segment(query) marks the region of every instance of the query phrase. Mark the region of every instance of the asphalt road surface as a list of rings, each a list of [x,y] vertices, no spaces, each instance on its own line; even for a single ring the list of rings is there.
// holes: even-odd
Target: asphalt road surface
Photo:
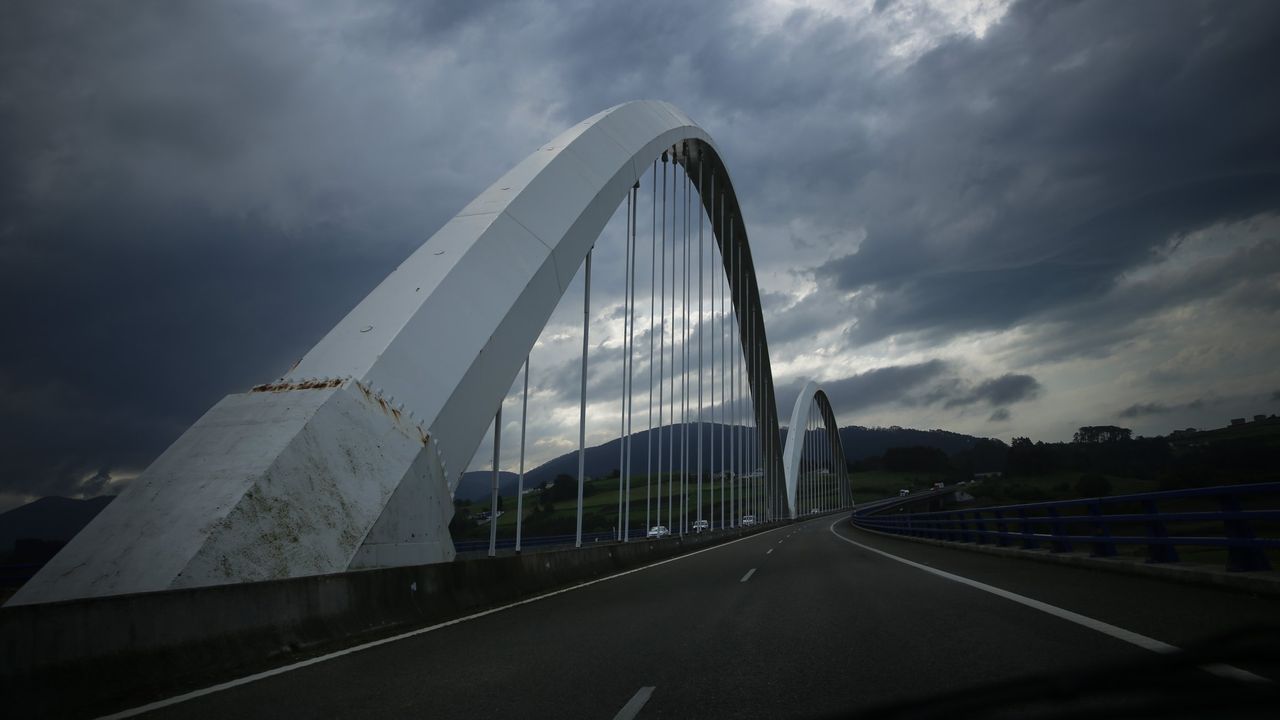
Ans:
[[[1152,655],[1140,645],[1147,640],[1180,646],[1251,623],[1275,623],[1280,603],[1248,595],[1076,568],[1007,559],[878,536],[852,529],[844,516],[830,516],[770,531],[548,597],[159,708],[146,716],[183,718],[322,717],[436,718],[799,717],[842,713],[1028,675],[1075,670]],[[1021,600],[995,594],[985,585],[1018,595]]]

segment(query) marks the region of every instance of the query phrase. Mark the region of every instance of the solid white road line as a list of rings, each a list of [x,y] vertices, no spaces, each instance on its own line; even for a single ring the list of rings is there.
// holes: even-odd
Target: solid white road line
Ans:
[[[1181,651],[1178,647],[1138,633],[1025,596],[900,557],[855,541],[836,532],[835,526],[844,518],[840,518],[830,524],[829,529],[835,537],[857,547],[948,580],[968,586],[1026,606],[1153,652],[1165,654]],[[1271,682],[1266,678],[1227,664],[1202,665],[1203,670],[1225,678],[1255,682]]]
[[[524,605],[533,603],[566,593],[725,547],[783,529],[776,528],[642,566],[539,595],[426,627],[348,648],[325,655],[282,666],[137,707],[102,716],[97,720],[111,720],[132,717],[148,712],[300,669],[354,653],[417,636]]]
[[[652,685],[640,688],[637,692],[619,711],[614,717],[614,720],[633,720],[647,702],[655,689]]]
[[[756,570],[755,568],[751,568],[740,580],[740,583],[744,583],[748,581],[752,576]]]

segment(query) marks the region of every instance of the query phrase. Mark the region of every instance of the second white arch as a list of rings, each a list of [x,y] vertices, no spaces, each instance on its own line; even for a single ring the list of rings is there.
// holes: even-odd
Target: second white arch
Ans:
[[[796,400],[790,420],[783,456],[786,489],[787,511],[793,520],[799,515],[798,500],[802,459],[805,445],[805,423],[809,406],[815,403],[822,419],[822,429],[830,447],[831,455],[841,483],[845,483],[847,463],[835,416],[827,395],[815,381],[809,381],[802,389]],[[841,486],[842,498],[850,491],[846,483]]]

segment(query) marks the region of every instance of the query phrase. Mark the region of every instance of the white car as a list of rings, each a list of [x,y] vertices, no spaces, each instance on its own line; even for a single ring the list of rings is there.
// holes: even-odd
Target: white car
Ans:
[[[647,538],[659,539],[667,536],[671,533],[668,528],[661,525],[651,527],[647,534]]]
[[[695,533],[700,533],[710,528],[710,524],[708,520],[698,520],[693,523],[692,528]]]
[[[900,489],[899,494],[900,498],[902,496],[906,496],[910,495],[910,490],[908,489]]]
[[[753,526],[757,523],[754,515],[744,515],[741,520],[740,525],[744,527]]]

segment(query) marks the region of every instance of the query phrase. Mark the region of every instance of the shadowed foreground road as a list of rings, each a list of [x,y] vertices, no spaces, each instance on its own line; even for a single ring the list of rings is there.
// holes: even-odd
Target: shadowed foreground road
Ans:
[[[549,717],[613,718],[642,688],[654,688],[637,717],[786,717],[840,713],[1011,678],[1150,656],[1150,651],[1038,610],[888,558],[840,539],[836,534],[900,557],[1013,592],[1178,646],[1244,625],[1275,620],[1280,603],[1244,595],[1073,568],[999,558],[872,535],[852,529],[843,516],[830,516],[764,533],[609,580],[163,708],[147,717],[357,717],[410,718]]]

